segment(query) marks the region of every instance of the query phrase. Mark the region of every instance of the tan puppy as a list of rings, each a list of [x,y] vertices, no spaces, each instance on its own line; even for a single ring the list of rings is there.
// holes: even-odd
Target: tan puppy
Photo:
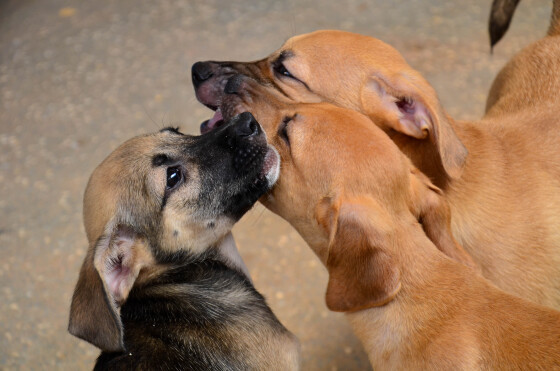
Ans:
[[[69,332],[102,349],[94,369],[189,370],[291,370],[299,367],[299,347],[297,339],[279,322],[262,297],[254,288],[229,232],[233,225],[275,181],[279,172],[276,152],[267,146],[265,134],[249,113],[237,117],[221,129],[200,137],[187,136],[172,128],[129,140],[112,153],[93,173],[84,196],[84,223],[90,245],[75,290],[70,311]]]
[[[330,272],[325,301],[331,310],[347,312],[347,317],[364,346],[374,369],[428,369],[451,370],[496,369],[558,369],[560,364],[560,313],[505,293],[465,266],[445,256],[458,248],[450,235],[446,205],[440,191],[419,173],[393,142],[366,117],[359,113],[325,104],[284,105],[265,95],[253,99],[256,114],[267,132],[269,141],[279,152],[281,160],[280,178],[269,194],[260,199],[266,206],[286,219],[298,230]],[[237,98],[224,103],[227,113],[231,109],[243,109],[244,103]],[[422,229],[439,231],[430,239],[438,241],[436,247]]]
[[[560,36],[549,36],[518,55],[497,79],[489,99],[489,114],[479,122],[459,122],[450,118],[442,107],[434,90],[420,74],[409,66],[398,52],[387,44],[373,38],[340,31],[320,31],[291,38],[277,51],[265,59],[250,63],[222,62],[199,62],[193,66],[193,79],[199,101],[217,110],[215,116],[202,126],[204,131],[219,125],[224,113],[220,106],[227,93],[241,93],[229,82],[236,73],[250,77],[273,96],[292,102],[312,102],[325,101],[363,113],[388,134],[397,145],[443,192],[452,214],[451,225],[453,234],[478,265],[484,276],[506,291],[541,304],[560,308],[560,190],[560,135],[559,124],[560,76],[557,72],[560,59]],[[248,98],[244,108],[251,111],[259,110]],[[360,171],[355,170],[355,178],[360,177]]]
[[[551,22],[546,37],[528,46],[510,60],[500,72],[494,81],[488,96],[486,108],[488,116],[499,116],[504,114],[524,111],[535,112],[541,110],[559,112],[554,110],[558,102],[558,93],[560,86],[560,80],[558,76],[558,56],[560,56],[560,45],[559,41],[560,29],[560,0],[553,0],[553,8]],[[492,44],[497,43],[507,29],[519,0],[494,0],[489,21],[489,28]]]

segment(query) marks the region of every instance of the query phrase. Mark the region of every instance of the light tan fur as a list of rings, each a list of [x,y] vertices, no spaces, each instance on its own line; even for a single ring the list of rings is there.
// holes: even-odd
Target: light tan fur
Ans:
[[[400,149],[441,190],[451,212],[451,226],[454,236],[472,258],[484,276],[507,292],[544,305],[560,309],[560,111],[558,107],[560,103],[560,36],[548,36],[523,50],[502,71],[494,84],[488,100],[488,114],[477,122],[455,121],[446,114],[434,90],[424,78],[408,64],[394,48],[374,38],[341,31],[318,31],[289,39],[278,51],[258,62],[231,64],[233,69],[260,82],[261,88],[277,98],[291,102],[327,102],[363,113],[387,133]],[[258,110],[255,104],[246,101],[245,108],[250,111]],[[279,63],[292,77],[279,73]],[[340,125],[347,128],[353,124],[341,121]],[[354,177],[359,178],[362,171],[355,169]],[[365,140],[360,146],[368,146]]]
[[[269,142],[278,149],[281,159],[281,176],[271,192],[261,200],[269,209],[283,217],[296,228],[327,268],[329,275],[325,301],[330,309],[345,312],[355,332],[364,345],[374,369],[394,369],[411,370],[538,369],[560,369],[560,313],[503,292],[448,252],[460,249],[442,218],[449,218],[441,191],[416,169],[389,138],[366,117],[359,113],[325,104],[282,104],[263,92],[252,100],[254,113],[267,132]],[[425,233],[435,219],[440,237],[435,244]],[[244,104],[238,102],[237,109],[244,109]],[[292,118],[285,127],[286,118]]]

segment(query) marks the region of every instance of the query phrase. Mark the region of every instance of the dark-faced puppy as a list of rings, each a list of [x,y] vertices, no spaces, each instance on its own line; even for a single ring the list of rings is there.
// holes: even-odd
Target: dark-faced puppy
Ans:
[[[187,136],[174,129],[165,129],[155,134],[136,137],[123,144],[98,166],[90,178],[84,197],[84,220],[89,246],[72,299],[69,328],[70,333],[99,347],[102,351],[96,365],[97,369],[152,369],[227,370],[297,369],[299,364],[299,348],[297,340],[278,320],[253,286],[229,234],[233,225],[275,181],[279,171],[277,153],[266,144],[266,136],[251,114],[241,114],[218,130],[199,137]]]

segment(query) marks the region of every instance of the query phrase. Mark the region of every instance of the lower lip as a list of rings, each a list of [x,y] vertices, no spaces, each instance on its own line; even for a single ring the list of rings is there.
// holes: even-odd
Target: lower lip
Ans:
[[[268,149],[264,159],[263,172],[265,177],[266,177],[269,188],[273,186],[279,178],[280,172],[280,158],[278,153],[276,149],[270,145],[268,145]]]

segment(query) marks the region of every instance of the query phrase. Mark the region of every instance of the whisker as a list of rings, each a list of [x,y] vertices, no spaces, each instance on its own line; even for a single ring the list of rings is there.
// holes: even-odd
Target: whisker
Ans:
[[[161,129],[158,125],[157,123],[148,112],[145,106],[143,104],[142,107],[146,115],[154,125],[155,126],[157,130],[159,130]]]

